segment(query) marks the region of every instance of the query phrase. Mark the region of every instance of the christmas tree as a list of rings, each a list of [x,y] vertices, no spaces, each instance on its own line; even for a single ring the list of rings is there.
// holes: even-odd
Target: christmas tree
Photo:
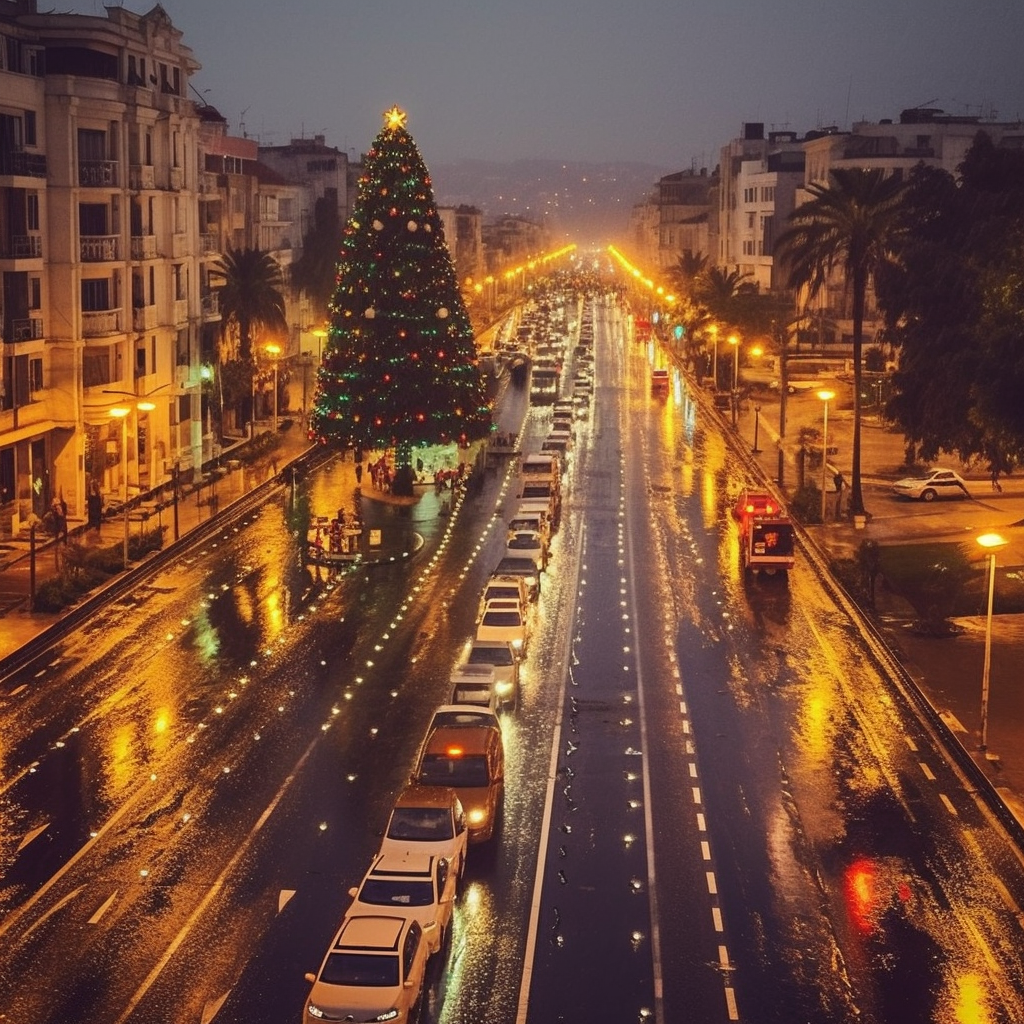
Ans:
[[[412,458],[415,447],[450,442],[466,443],[484,436],[490,430],[491,412],[478,366],[473,331],[459,289],[426,167],[405,125],[406,115],[396,107],[385,114],[385,124],[366,157],[355,206],[343,236],[327,340],[311,414],[310,436],[331,444],[363,450],[395,449],[396,475],[393,488],[397,493],[412,493]]]

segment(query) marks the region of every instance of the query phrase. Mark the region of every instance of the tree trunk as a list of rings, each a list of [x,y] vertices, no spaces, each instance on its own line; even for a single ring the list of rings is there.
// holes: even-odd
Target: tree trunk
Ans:
[[[412,446],[406,443],[397,445],[395,452],[395,473],[392,482],[392,494],[411,497],[414,492],[413,487],[414,475],[412,465]]]
[[[865,515],[861,479],[861,402],[863,326],[867,278],[866,270],[861,266],[854,266],[852,276],[853,322],[853,357],[854,369],[853,432],[851,498],[849,509],[851,515]]]

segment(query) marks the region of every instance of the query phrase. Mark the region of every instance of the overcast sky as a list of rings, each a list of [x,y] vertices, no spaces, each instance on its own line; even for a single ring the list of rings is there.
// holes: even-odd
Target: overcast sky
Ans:
[[[396,103],[408,111],[408,127],[428,165],[473,157],[505,161],[523,157],[602,161],[631,159],[675,169],[716,165],[719,147],[751,120],[797,131],[897,116],[904,107],[935,105],[951,113],[993,114],[1003,121],[1024,117],[1024,0],[698,0],[329,0],[161,0],[203,69],[192,80],[198,91],[228,119],[231,129],[274,145],[321,133],[339,149],[365,152],[382,125],[382,112]],[[104,15],[102,0],[75,0],[70,10]],[[153,6],[144,0],[127,0],[126,6],[142,14]]]

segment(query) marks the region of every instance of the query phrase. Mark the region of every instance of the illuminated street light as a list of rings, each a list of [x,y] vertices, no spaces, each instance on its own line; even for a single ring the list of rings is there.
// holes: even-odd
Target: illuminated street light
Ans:
[[[121,450],[121,484],[122,506],[124,521],[123,554],[124,566],[128,567],[129,527],[127,493],[127,419],[131,411],[128,407],[115,407],[109,410],[110,415],[121,422],[121,440],[120,444]]]
[[[989,564],[989,574],[982,688],[980,739],[980,750],[984,753],[987,749],[987,736],[991,653],[991,637],[993,610],[996,560],[996,551],[1005,546],[1009,542],[997,533],[989,533],[978,536],[977,541],[987,553]]]
[[[713,350],[713,368],[712,373],[714,390],[716,393],[718,389],[717,366],[717,358],[718,328],[716,324],[710,324],[707,329],[712,336]]]
[[[818,390],[817,397],[824,402],[823,423],[822,469],[821,506],[821,515],[822,525],[826,520],[826,474],[828,462],[828,402],[836,396],[832,390]]]

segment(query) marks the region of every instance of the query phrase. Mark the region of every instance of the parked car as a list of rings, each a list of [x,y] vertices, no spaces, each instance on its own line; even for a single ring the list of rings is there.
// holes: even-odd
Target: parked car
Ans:
[[[522,576],[514,575],[493,575],[488,580],[482,593],[477,615],[477,622],[482,616],[487,602],[494,599],[509,600],[517,600],[525,608],[530,599],[525,580]]]
[[[410,784],[405,787],[394,804],[381,845],[381,852],[399,852],[416,849],[442,857],[455,866],[456,874],[460,875],[464,869],[468,836],[466,814],[457,794],[449,787]]]
[[[510,530],[506,543],[506,557],[529,557],[533,559],[539,571],[545,571],[548,559],[548,547],[546,537],[537,530],[524,529],[520,530]]]
[[[522,577],[526,585],[530,600],[534,601],[538,598],[540,590],[540,575],[533,560],[527,557],[505,557],[500,560],[495,568],[494,575],[516,575]]]
[[[899,496],[931,502],[937,498],[956,497],[970,497],[965,482],[954,470],[935,468],[922,475],[900,479],[892,485],[892,492]]]
[[[488,601],[477,628],[476,638],[490,640],[507,640],[520,653],[525,651],[528,639],[528,626],[525,612],[518,600],[499,600]]]
[[[490,665],[477,665],[461,664],[452,672],[450,705],[466,705],[485,708],[495,712],[499,711],[501,707],[494,667]]]
[[[362,915],[380,912],[384,907],[389,912],[399,912],[418,921],[427,937],[432,953],[440,951],[451,919],[456,895],[458,873],[446,858],[415,849],[391,850],[378,853],[360,884],[348,891],[353,900],[348,913]]]
[[[412,780],[421,784],[449,786],[455,789],[466,810],[470,843],[486,842],[492,838],[497,828],[504,795],[504,754],[502,734],[497,716],[489,710],[462,705],[445,705],[436,711],[419,756]]]
[[[390,913],[386,914],[346,914],[316,974],[308,973],[304,977],[312,985],[303,1013],[304,1024],[319,1024],[324,1020],[404,1021],[417,1019],[422,1002],[426,965],[432,949],[422,927],[414,917]]]
[[[520,678],[520,661],[513,646],[508,641],[473,640],[466,651],[464,663],[468,666],[487,666],[493,669],[500,703],[504,706],[515,706],[518,702]]]

